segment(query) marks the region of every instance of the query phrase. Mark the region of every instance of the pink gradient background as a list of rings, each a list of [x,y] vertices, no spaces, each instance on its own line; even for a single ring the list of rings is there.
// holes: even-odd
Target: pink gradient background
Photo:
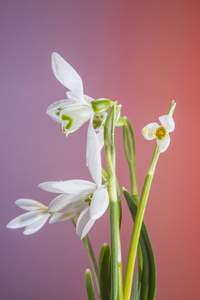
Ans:
[[[70,221],[46,226],[33,236],[24,236],[21,230],[7,230],[6,224],[22,212],[14,203],[16,199],[24,197],[35,199],[48,205],[53,195],[36,188],[40,182],[51,180],[63,180],[77,178],[91,180],[85,164],[85,151],[87,124],[66,139],[59,126],[45,114],[47,107],[53,102],[64,98],[66,89],[54,78],[50,65],[50,56],[53,51],[60,53],[78,72],[83,79],[85,93],[93,97],[107,97],[122,104],[122,115],[126,115],[130,120],[134,129],[136,144],[138,185],[140,192],[152,156],[155,143],[144,140],[141,134],[141,129],[150,122],[157,121],[159,116],[166,113],[172,100],[176,99],[177,107],[174,115],[176,130],[171,135],[171,144],[168,150],[160,156],[145,215],[145,219],[152,241],[156,256],[158,277],[157,300],[200,299],[200,257],[199,253],[200,239],[199,165],[200,161],[199,149],[200,71],[200,2],[195,0],[109,1],[49,1],[13,1],[9,0],[0,2],[0,28],[1,86],[0,91],[1,113],[1,215],[0,296],[1,300],[44,299],[55,300],[70,299],[86,299],[84,280],[84,272],[90,263],[83,245],[78,238]],[[109,241],[109,222],[107,213],[96,222],[89,234],[97,257],[103,242]],[[117,128],[117,173],[121,186],[130,187],[127,166],[123,153],[122,130]],[[123,265],[125,270],[132,225],[129,212],[123,199],[122,239]]]

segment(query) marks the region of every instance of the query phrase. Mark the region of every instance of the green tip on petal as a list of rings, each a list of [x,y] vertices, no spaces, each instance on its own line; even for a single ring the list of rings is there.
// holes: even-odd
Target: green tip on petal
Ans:
[[[111,105],[112,104],[111,100],[104,98],[100,99],[98,99],[91,101],[91,103],[93,110],[95,114],[101,114],[101,113],[106,111]]]
[[[63,119],[61,120],[65,122],[68,121],[68,122],[65,126],[66,131],[67,130],[70,129],[73,123],[73,119],[67,115],[63,114],[61,118]]]

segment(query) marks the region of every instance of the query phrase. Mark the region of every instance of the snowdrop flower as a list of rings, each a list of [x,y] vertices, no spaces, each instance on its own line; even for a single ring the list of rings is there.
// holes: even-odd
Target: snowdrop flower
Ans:
[[[47,110],[47,114],[56,121],[62,124],[62,129],[66,136],[80,128],[84,123],[90,120],[88,130],[87,137],[86,160],[90,173],[91,171],[91,165],[87,162],[91,160],[87,157],[93,157],[92,163],[101,167],[101,164],[98,163],[101,158],[101,150],[104,144],[103,133],[104,122],[106,117],[105,111],[109,108],[112,102],[108,99],[101,99],[95,100],[83,93],[83,85],[81,77],[78,74],[60,55],[54,52],[52,55],[52,69],[55,76],[61,84],[70,90],[67,94],[67,99],[61,100],[50,105]]]
[[[160,152],[164,152],[168,147],[170,143],[170,139],[169,132],[172,132],[175,128],[175,124],[173,119],[172,116],[168,115],[164,115],[164,116],[159,117],[159,119],[162,125],[160,125],[156,123],[151,123],[142,129],[142,133],[146,140],[151,140],[155,138],[156,138],[158,147]]]
[[[34,200],[28,199],[20,199],[15,201],[15,204],[19,206],[21,208],[29,212],[27,212],[17,217],[11,221],[7,224],[7,228],[12,228],[12,229],[25,227],[24,231],[22,232],[26,235],[29,235],[34,233],[38,231],[46,222],[50,215],[47,211],[47,206],[46,206],[39,202]]]
[[[47,191],[57,193],[61,193],[50,204],[47,211],[50,213],[54,213],[49,223],[53,223],[58,221],[65,220],[68,216],[72,217],[83,209],[78,218],[77,223],[76,229],[78,236],[82,239],[85,237],[93,225],[95,221],[103,215],[107,208],[109,203],[109,198],[108,193],[107,186],[101,184],[101,168],[98,167],[96,163],[92,165],[93,158],[90,156],[88,163],[91,167],[91,174],[94,182],[83,180],[54,181],[41,183],[39,187]]]
[[[52,55],[52,69],[55,76],[61,84],[70,90],[67,94],[67,99],[56,102],[49,106],[47,110],[47,114],[53,119],[58,122],[62,124],[62,128],[63,132],[67,135],[75,131],[95,115],[99,115],[94,119],[94,123],[98,122],[102,123],[103,119],[102,113],[110,107],[111,103],[110,99],[101,99],[95,100],[88,96],[83,94],[83,85],[81,77],[78,74],[60,55],[54,52]]]

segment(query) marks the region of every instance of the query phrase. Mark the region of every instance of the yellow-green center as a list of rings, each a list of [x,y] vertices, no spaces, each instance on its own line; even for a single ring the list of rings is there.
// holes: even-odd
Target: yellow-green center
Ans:
[[[93,196],[93,193],[92,193],[83,201],[90,206],[91,201]]]
[[[158,127],[154,133],[155,138],[158,138],[156,139],[161,140],[166,137],[167,133],[166,129],[162,126],[161,126],[159,127]]]
[[[101,128],[103,119],[103,115],[95,115],[93,119],[93,125],[94,129],[98,129],[97,130]]]

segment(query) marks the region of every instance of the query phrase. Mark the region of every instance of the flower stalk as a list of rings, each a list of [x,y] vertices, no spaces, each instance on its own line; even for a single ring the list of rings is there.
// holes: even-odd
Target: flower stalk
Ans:
[[[133,230],[131,240],[129,251],[125,280],[124,291],[124,300],[126,300],[130,299],[131,295],[133,276],[138,245],[140,234],[143,219],[147,202],[150,189],[157,162],[160,154],[159,148],[160,147],[156,144],[152,160],[146,176],[142,191],[140,200]],[[173,101],[169,109],[168,114],[168,115],[172,116],[176,105],[174,101]]]
[[[127,161],[129,168],[131,183],[131,194],[136,197],[138,198],[138,192],[136,176],[135,161],[135,144],[133,132],[130,124],[127,118],[125,117],[124,116],[125,123],[123,127],[123,138],[124,150]]]
[[[100,290],[99,283],[98,272],[99,274],[98,270],[98,266],[96,260],[91,243],[89,238],[87,234],[82,240],[88,254],[93,270],[97,287],[98,293],[100,298]],[[73,224],[76,229],[76,220],[75,222],[74,218],[71,218]]]
[[[109,112],[105,122],[104,133],[104,139],[107,167],[108,174],[109,190],[110,215],[111,237],[111,300],[118,300],[118,259],[119,261],[118,252],[118,244],[120,240],[119,235],[118,211],[117,193],[115,169],[115,138],[114,134],[116,117],[116,104],[114,103],[111,108]],[[121,261],[121,256],[120,259]]]

